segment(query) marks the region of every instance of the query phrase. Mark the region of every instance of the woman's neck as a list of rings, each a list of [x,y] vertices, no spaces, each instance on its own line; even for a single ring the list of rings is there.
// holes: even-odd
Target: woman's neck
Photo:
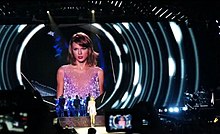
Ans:
[[[87,68],[88,67],[86,63],[77,63],[76,65],[79,70],[83,70]]]

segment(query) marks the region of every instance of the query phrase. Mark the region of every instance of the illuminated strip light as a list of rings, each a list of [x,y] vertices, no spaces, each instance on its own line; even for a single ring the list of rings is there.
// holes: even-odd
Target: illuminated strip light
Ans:
[[[143,86],[139,83],[138,85],[136,84],[134,85],[137,85],[134,96],[135,98],[139,96],[139,100],[142,100],[143,95],[144,97],[144,91],[146,91],[141,89],[146,89],[141,87]],[[139,33],[135,26],[132,23],[131,25],[134,29],[136,33],[134,34],[137,34],[138,39],[140,42],[140,43],[143,48],[144,49],[141,49],[144,53],[144,57],[148,55],[147,54],[145,50],[145,45],[142,38],[140,38],[142,33]],[[135,63],[135,75],[136,73],[138,70],[138,73],[140,72],[139,69],[142,70],[142,66],[139,67],[138,61],[137,63],[136,61]],[[143,59],[141,55],[139,55],[143,52],[141,52],[139,47],[138,48],[138,52],[140,59],[140,65],[142,65],[142,61],[146,58]],[[137,24],[141,27],[139,28],[142,29],[142,31],[144,34],[147,39],[147,37],[145,31],[144,32],[143,27],[142,28],[140,23]],[[141,79],[135,82],[141,81],[142,75],[143,75],[141,72],[139,77],[138,75],[138,79],[139,79]],[[136,40],[135,39],[135,44],[138,44]],[[136,74],[135,76],[134,79],[137,79],[136,76]],[[151,43],[149,42],[148,42],[149,44]],[[148,70],[145,71],[148,72]],[[146,85],[145,82],[144,85]],[[139,44],[138,47],[139,46],[140,46]],[[146,63],[148,63],[147,61]],[[137,71],[136,69],[138,69]]]
[[[173,77],[175,75],[176,69],[175,62],[173,58],[171,57],[168,58],[169,72],[169,77]]]
[[[180,104],[183,91],[184,91],[184,78],[185,74],[184,76],[185,72],[185,66],[183,56],[182,48],[178,48],[180,49],[181,64],[181,73],[180,88],[179,93],[177,101],[176,105],[177,103],[177,105]]]
[[[163,9],[161,8],[154,14],[156,15]]]
[[[167,38],[163,29],[161,25],[160,24],[159,22],[158,24],[159,26],[162,31],[162,36],[163,34],[166,44],[167,48],[168,56],[170,59],[172,57],[169,45],[168,46],[169,42],[168,43]],[[172,82],[172,77],[169,77],[169,81],[167,91],[167,93],[163,106],[166,106],[167,102],[168,104],[168,99],[170,95],[171,88]]]
[[[174,16],[170,19],[174,20],[176,17],[177,16]]]
[[[172,12],[168,14],[165,18],[167,18],[172,15]]]
[[[113,24],[113,26],[117,31],[118,33],[122,34],[121,28],[117,25],[115,24]]]
[[[164,11],[159,17],[162,17],[168,10],[168,9]]]
[[[182,58],[181,59],[181,69],[182,67],[181,74],[181,79],[184,79],[185,69],[185,63],[183,58],[184,56],[183,57],[183,53],[184,52],[180,51],[182,53],[180,54]],[[181,47],[181,49],[182,49],[182,48]]]
[[[180,62],[181,66],[181,73],[180,86],[179,93],[176,104],[177,105],[180,103],[183,90],[184,90],[183,88],[184,84],[184,80],[185,68],[184,60],[183,51],[182,47],[181,47],[183,35],[180,28],[177,24],[173,23],[170,23],[172,31],[173,31],[174,35],[175,38],[178,45],[179,50],[180,54],[181,64]]]
[[[131,93],[127,98],[125,102],[122,106],[121,109],[127,108],[125,107],[128,106],[126,105],[131,104],[130,100],[132,96],[131,97]]]
[[[118,47],[116,42],[115,41],[113,37],[109,32],[104,29],[103,28],[100,24],[95,23],[91,24],[100,30],[104,32],[102,33],[106,33],[105,34],[109,39],[110,40],[111,40],[113,44],[116,51],[117,56],[118,54],[119,60],[119,67],[118,78],[116,83],[115,88],[110,97],[108,97],[108,99],[99,107],[96,109],[98,110],[103,107],[106,103],[108,103],[115,93],[119,87],[120,84],[122,79],[123,69],[123,65],[121,59],[121,53],[119,47]]]
[[[116,1],[115,4],[116,7],[118,2],[118,1]]]
[[[176,15],[176,16],[180,14],[182,12],[178,12]]]
[[[157,6],[153,8],[152,11],[152,12],[156,10]]]
[[[154,63],[155,59],[154,58],[152,46],[150,41],[147,35],[147,34],[144,29],[142,25],[139,24],[142,31],[143,31],[146,41],[147,39],[147,44],[150,44],[148,45],[150,50],[150,55],[152,63],[152,65],[156,64]],[[148,81],[148,77],[145,77],[146,81],[143,85],[142,88],[145,89],[146,89],[146,85]],[[149,66],[148,63],[148,59],[146,59],[146,60],[147,65],[145,66]],[[147,55],[147,53],[148,52],[144,51],[144,54]],[[148,74],[148,68],[146,71],[146,74]]]
[[[124,44],[123,43],[123,48],[126,54],[128,54],[128,47]]]
[[[139,74],[140,74],[139,69],[139,65],[137,61],[135,61],[135,71],[133,83],[133,86],[136,86],[138,82],[140,77]]]
[[[0,41],[0,51],[3,45],[2,44],[5,37],[6,36],[1,37],[2,39]],[[5,25],[1,27],[0,32],[1,34],[3,30],[4,33],[4,27]],[[2,63],[0,64],[1,66],[1,72],[5,71],[4,70],[2,65],[4,64]],[[1,77],[3,82],[4,79],[2,78],[4,78],[3,73],[0,73],[0,75],[2,75]],[[1,83],[5,86],[5,82]],[[3,61],[3,59],[1,56],[0,58],[2,58],[2,60],[0,60],[1,61]],[[2,88],[3,87],[0,87],[0,91]],[[10,28],[6,29],[9,30],[9,29]]]
[[[192,28],[189,28],[189,32],[192,39],[192,42],[194,50],[195,55],[195,59],[196,65],[195,63],[196,67],[196,72],[195,76],[196,74],[195,79],[195,92],[197,92],[199,88],[198,89],[199,83],[199,62],[198,58],[199,60],[198,55],[198,51],[197,50],[195,38],[193,33]]]
[[[170,22],[170,26],[172,31],[177,43],[180,45],[181,42],[183,37],[180,27],[174,22]]]
[[[115,102],[112,106],[111,108],[116,108],[119,104],[119,100],[115,101]]]
[[[9,33],[9,35],[11,36],[7,37],[7,42],[4,44],[9,44],[9,41],[10,39],[14,41],[14,37],[17,37],[13,34],[16,33],[14,34],[19,34],[15,31],[19,28],[19,26],[15,26],[17,27],[13,29],[14,30]],[[9,53],[8,53],[6,57],[6,65],[10,65],[8,63],[10,58],[8,57],[10,56]],[[6,77],[10,90],[12,88],[10,84],[9,85],[10,82],[9,77]],[[10,51],[11,49],[12,46],[13,48],[13,44],[10,44],[7,51]],[[5,71],[8,72],[8,67],[7,68],[6,66]],[[3,51],[3,56],[5,56],[4,52]]]
[[[149,100],[153,90],[153,84],[154,86],[153,82],[154,84],[155,74],[155,64],[154,59],[155,59],[153,55],[151,56],[153,56],[152,63],[152,78],[150,87],[149,92],[147,98],[147,102]],[[149,27],[152,34],[154,38],[155,42],[157,46],[158,49],[159,47],[159,43],[153,29],[149,22],[147,22],[148,27]],[[161,59],[160,61],[160,66],[161,64]],[[159,55],[161,58],[160,52]]]
[[[172,22],[170,23],[171,29],[178,45],[180,55],[181,63],[180,62],[181,66],[181,73],[180,86],[179,93],[176,104],[177,106],[180,103],[183,90],[184,90],[183,88],[184,84],[184,80],[185,68],[184,60],[183,51],[182,47],[181,47],[183,35],[179,26],[175,23]]]
[[[158,86],[158,91],[154,100],[154,104],[156,104],[159,98],[159,96],[161,92],[162,80],[163,68],[162,67],[164,66],[160,66],[160,78]],[[164,31],[163,28],[159,22],[158,23],[158,27],[159,25],[161,32],[162,30],[162,34],[166,43],[166,45],[169,44],[169,43],[166,36]],[[159,55],[160,59],[162,59],[162,56],[159,50]],[[160,60],[160,65],[162,65],[162,61]],[[169,50],[168,48],[168,52],[169,54]]]
[[[18,29],[18,33],[20,33],[27,25],[28,24],[23,24],[21,25],[20,25]]]
[[[119,7],[121,7],[123,1],[121,1],[118,6]]]
[[[128,23],[123,23],[121,24],[127,28],[125,29],[128,29],[129,31],[130,28]]]
[[[135,61],[135,73],[134,77],[133,86],[136,86],[138,82],[140,77],[139,74],[140,74],[139,69],[139,65],[137,61]],[[134,33],[138,35],[139,38],[140,36],[140,35],[133,25],[132,25],[136,33]],[[135,44],[139,44],[138,43],[135,38],[133,38],[135,42]],[[142,57],[140,55],[139,58],[140,56],[140,61],[142,61]],[[138,47],[138,54],[140,54],[140,51]],[[133,32],[132,35],[134,35]],[[136,56],[135,59],[137,59]],[[141,42],[141,39],[140,40]]]
[[[126,44],[131,44],[131,48],[132,46],[131,51],[134,50],[133,44],[130,38],[129,37],[130,33],[129,36],[125,29],[124,28],[119,25],[119,28],[120,26],[122,30],[126,36],[129,42],[129,43]],[[128,26],[131,26],[127,23],[122,23],[122,26],[123,24],[126,28],[127,29],[129,30],[127,31],[130,31],[130,27]],[[133,65],[133,59],[136,59],[136,56],[134,52],[134,56],[131,57],[131,65]],[[130,103],[129,102],[130,106],[132,103],[130,102],[130,98],[129,98],[125,101],[129,101]],[[134,72],[133,74],[133,68],[130,73],[133,77]],[[130,94],[132,94],[132,91],[135,91],[132,89]],[[129,87],[131,86],[129,85],[128,89],[131,89]],[[127,42],[127,40],[124,41]],[[125,38],[124,36],[123,38]]]
[[[3,35],[0,43],[0,50],[3,49],[3,53],[0,55],[2,55],[1,59],[2,57],[1,64],[1,68],[2,66],[1,71],[2,73],[4,70],[2,65],[4,65],[3,61],[5,60],[3,60],[5,55],[6,50],[4,50],[8,47],[5,47],[8,45],[2,45],[4,40],[6,40],[6,36],[9,32],[12,26],[4,26],[6,25],[3,26],[1,31],[5,29],[7,29],[7,30],[3,32],[5,33],[7,33]],[[3,87],[6,88],[5,82],[4,78],[5,80],[5,76],[3,76],[3,72],[2,74],[1,72],[2,78],[3,83],[1,83],[5,86]],[[5,46],[4,48],[1,46]]]
[[[4,29],[2,25],[0,28],[0,35],[3,29]],[[2,65],[1,63],[1,65],[0,72],[3,72]],[[1,44],[2,44],[0,39],[0,51],[2,46]],[[3,74],[4,73],[0,73],[1,76],[2,75],[1,79],[2,78],[4,77]],[[2,88],[0,84],[0,86],[0,91]],[[0,53],[0,55],[1,55],[1,54]],[[0,61],[1,61],[1,60],[0,59]]]
[[[121,100],[121,102],[125,102],[128,97],[128,90],[124,95]]]
[[[133,82],[133,87],[134,87],[131,92],[130,94],[131,96],[134,92],[135,95],[137,95],[132,98],[133,100],[128,99],[131,101],[129,101],[130,103],[128,107],[132,106],[133,102],[134,102],[136,97],[140,95],[141,91],[138,90],[142,90],[137,87],[141,87],[141,84],[138,84],[138,83],[140,80],[142,73],[139,73],[140,71],[139,72],[140,68],[139,63],[137,61],[137,57],[135,54],[135,72]],[[143,44],[142,39],[139,37],[142,37],[141,36],[135,26],[131,23],[131,25],[135,32],[133,34],[133,30],[128,30],[132,33],[130,34],[132,35],[138,35],[136,36],[140,38],[138,40],[142,43],[140,44]],[[140,65],[142,65],[142,58],[141,54],[140,56],[141,52],[139,47],[137,47],[137,50],[139,55],[138,55],[140,59]],[[134,45],[135,43],[137,46],[138,42],[137,39],[133,36],[132,37],[134,41]],[[139,86],[136,87],[137,83]],[[133,47],[133,44],[132,45]]]
[[[180,18],[181,19],[185,17],[183,14]]]
[[[134,95],[134,97],[136,97],[140,95],[142,90],[142,87],[140,83],[137,85],[136,91]]]
[[[25,48],[29,41],[33,36],[35,34],[41,29],[45,27],[45,25],[43,24],[41,24],[39,25],[30,32],[24,40],[20,48],[17,58],[16,67],[17,77],[20,83],[20,85],[23,85],[22,80],[21,73],[21,69],[20,71],[21,67],[21,61],[23,52]]]

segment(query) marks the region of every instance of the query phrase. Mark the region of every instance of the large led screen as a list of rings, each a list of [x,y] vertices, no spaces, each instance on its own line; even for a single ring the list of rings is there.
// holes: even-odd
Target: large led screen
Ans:
[[[57,69],[62,65],[67,64],[67,58],[68,44],[71,37],[74,33],[81,32],[87,33],[91,38],[94,44],[94,49],[99,53],[98,62],[98,66],[104,70],[104,93],[97,99],[98,105],[97,109],[100,110],[107,108],[113,109],[130,108],[137,103],[141,101],[151,101],[156,107],[175,106],[184,106],[185,92],[193,93],[203,90],[209,90],[215,88],[218,77],[216,73],[216,44],[214,38],[208,32],[206,25],[203,23],[191,26],[186,22],[177,23],[175,22],[122,22],[118,23],[100,23],[54,24],[26,24],[0,25],[0,90],[12,90],[21,85],[31,90],[37,90],[48,105],[54,106],[56,95],[56,77]]]

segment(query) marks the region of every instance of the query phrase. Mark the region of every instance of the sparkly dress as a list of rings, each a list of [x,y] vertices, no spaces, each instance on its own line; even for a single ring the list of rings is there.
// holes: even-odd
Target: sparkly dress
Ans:
[[[75,69],[74,69],[72,65],[65,65],[63,66],[64,72],[64,92],[63,94],[64,98],[68,98],[69,96],[72,98],[73,98],[77,95],[82,98],[85,99],[89,93],[95,98],[97,98],[100,94],[100,89],[99,85],[98,72],[101,68],[97,67],[89,67],[88,69],[80,71]]]

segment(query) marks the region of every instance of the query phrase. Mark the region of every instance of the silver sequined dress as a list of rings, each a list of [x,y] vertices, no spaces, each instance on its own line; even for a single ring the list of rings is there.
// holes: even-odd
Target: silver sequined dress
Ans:
[[[82,99],[86,98],[89,93],[95,98],[97,98],[100,94],[99,82],[98,75],[98,71],[101,69],[98,67],[89,67],[87,70],[83,71],[74,71],[72,65],[65,65],[64,67],[63,65],[64,71],[64,91],[63,95],[66,100],[69,96],[72,98],[73,98],[77,95],[80,97],[84,98]]]

